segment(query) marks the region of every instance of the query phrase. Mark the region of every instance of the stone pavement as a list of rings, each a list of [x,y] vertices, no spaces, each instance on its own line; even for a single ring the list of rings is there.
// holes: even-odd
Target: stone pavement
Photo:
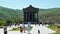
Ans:
[[[36,26],[34,25],[30,25],[33,26],[32,30],[29,32],[32,34],[38,34],[38,28],[40,30],[40,34],[47,34],[54,33],[56,32],[50,29],[45,26],[39,25],[41,26],[37,25]],[[9,31],[11,29],[15,27],[9,28],[11,27],[8,27],[8,34],[21,34],[20,31]],[[1,29],[0,30],[0,34],[3,34],[4,30],[3,32],[3,28]],[[27,34],[27,32],[25,33],[21,33],[23,34]],[[26,24],[26,26],[27,26],[27,25]]]
[[[41,26],[37,25],[33,27],[32,31],[29,31],[33,34],[38,34],[38,28],[40,30],[40,34],[49,34],[54,33],[56,32],[50,29],[45,26],[39,25]]]

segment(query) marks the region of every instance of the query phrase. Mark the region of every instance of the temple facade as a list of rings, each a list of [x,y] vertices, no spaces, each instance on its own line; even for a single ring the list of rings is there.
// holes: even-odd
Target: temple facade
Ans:
[[[39,21],[38,18],[38,13],[39,9],[34,7],[33,8],[31,4],[29,7],[25,8],[23,8],[24,19],[24,23],[29,23],[27,22],[36,23]]]

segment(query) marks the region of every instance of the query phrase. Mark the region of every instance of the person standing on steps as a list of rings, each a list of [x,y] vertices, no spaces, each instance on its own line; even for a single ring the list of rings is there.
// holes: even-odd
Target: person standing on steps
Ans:
[[[40,34],[40,30],[38,30],[38,34]]]

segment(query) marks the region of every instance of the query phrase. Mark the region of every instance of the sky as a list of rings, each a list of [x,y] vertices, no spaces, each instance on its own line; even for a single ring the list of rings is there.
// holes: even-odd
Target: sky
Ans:
[[[28,7],[30,5],[31,5],[37,8],[47,9],[50,8],[60,8],[60,0],[0,0],[0,6],[1,6],[14,9],[22,9]]]

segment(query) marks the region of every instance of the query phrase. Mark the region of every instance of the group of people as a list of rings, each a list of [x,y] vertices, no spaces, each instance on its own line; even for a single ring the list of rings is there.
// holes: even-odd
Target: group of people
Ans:
[[[20,27],[20,33],[22,34],[23,30],[25,33],[25,27],[23,28],[24,27]],[[4,34],[7,34],[7,27],[4,27]],[[38,34],[40,34],[40,30],[38,28]]]
[[[21,26],[20,29],[21,34],[22,34],[23,30],[25,33],[25,31]],[[40,30],[38,28],[38,34],[40,34]]]
[[[23,30],[25,34],[25,25],[24,27],[20,26],[20,31],[22,34]]]
[[[25,27],[25,24],[22,24],[22,26],[20,26],[20,31],[21,33],[24,32],[24,34],[27,29],[27,27]]]

